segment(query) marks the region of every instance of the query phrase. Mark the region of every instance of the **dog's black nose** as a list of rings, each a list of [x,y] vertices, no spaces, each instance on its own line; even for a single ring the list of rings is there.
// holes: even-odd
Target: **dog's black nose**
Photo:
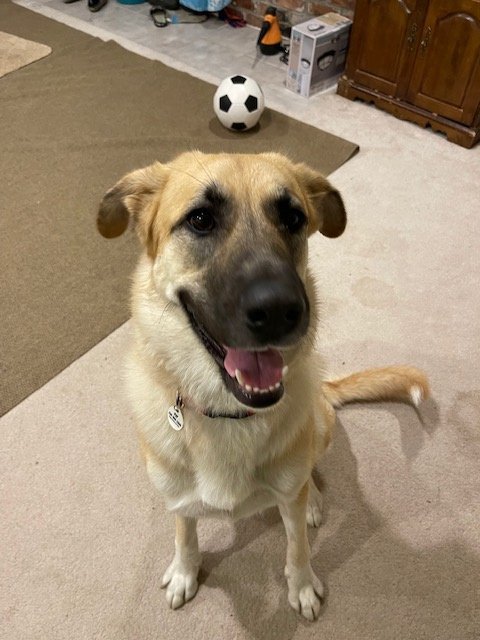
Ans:
[[[257,341],[264,344],[279,342],[293,333],[297,329],[305,330],[308,323],[308,310],[306,298],[303,288],[296,278],[287,273],[274,277],[262,277],[258,278],[248,286],[241,297],[241,303],[246,325]]]

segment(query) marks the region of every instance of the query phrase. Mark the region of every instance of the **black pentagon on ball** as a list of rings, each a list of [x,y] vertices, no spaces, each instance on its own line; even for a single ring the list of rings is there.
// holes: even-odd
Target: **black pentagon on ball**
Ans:
[[[232,103],[228,96],[229,95],[225,95],[220,97],[219,102],[219,106],[220,110],[224,112],[228,112],[232,105]]]
[[[237,131],[241,131],[246,129],[247,127],[245,123],[232,123],[231,128],[232,129]]]
[[[235,75],[237,76],[232,76],[230,79],[233,84],[243,84],[246,82],[247,78],[244,78],[246,77],[239,75]]]
[[[258,106],[258,101],[257,97],[250,95],[249,96],[245,102],[245,106],[248,111],[251,112],[257,110]]]

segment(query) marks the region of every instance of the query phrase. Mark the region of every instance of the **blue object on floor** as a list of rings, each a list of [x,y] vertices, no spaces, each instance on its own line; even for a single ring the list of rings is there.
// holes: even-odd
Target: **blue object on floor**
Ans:
[[[219,11],[227,6],[232,0],[181,0],[181,4],[186,7],[192,10],[199,12],[215,12]]]
[[[140,4],[145,2],[147,0],[116,0],[121,4],[131,4],[129,5],[136,4]]]

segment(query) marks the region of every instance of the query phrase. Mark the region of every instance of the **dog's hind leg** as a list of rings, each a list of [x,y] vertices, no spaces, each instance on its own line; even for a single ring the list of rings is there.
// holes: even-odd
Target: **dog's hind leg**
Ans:
[[[196,519],[176,515],[175,557],[164,575],[161,584],[162,588],[167,587],[166,598],[169,605],[172,609],[176,609],[195,596],[198,589],[198,574],[201,562],[196,527]]]

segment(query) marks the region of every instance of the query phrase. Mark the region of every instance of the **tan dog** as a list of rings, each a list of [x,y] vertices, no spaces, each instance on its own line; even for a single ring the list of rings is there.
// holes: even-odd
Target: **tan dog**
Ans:
[[[418,402],[429,393],[425,375],[411,367],[395,367],[369,371],[335,382],[323,382],[313,349],[317,320],[316,296],[307,265],[307,237],[317,231],[331,238],[341,235],[347,222],[341,197],[324,177],[277,154],[247,155],[206,155],[196,152],[181,155],[168,165],[156,164],[129,174],[104,196],[98,216],[98,228],[106,238],[122,234],[132,216],[145,250],[134,275],[132,308],[135,337],[128,368],[128,386],[149,475],[176,517],[175,556],[163,579],[169,605],[176,609],[196,594],[201,561],[196,532],[196,518],[207,516],[245,517],[277,504],[286,528],[288,599],[293,608],[311,621],[319,615],[323,587],[311,568],[306,524],[320,525],[322,497],[311,478],[312,470],[328,443],[335,418],[334,407],[346,401],[389,398]]]

